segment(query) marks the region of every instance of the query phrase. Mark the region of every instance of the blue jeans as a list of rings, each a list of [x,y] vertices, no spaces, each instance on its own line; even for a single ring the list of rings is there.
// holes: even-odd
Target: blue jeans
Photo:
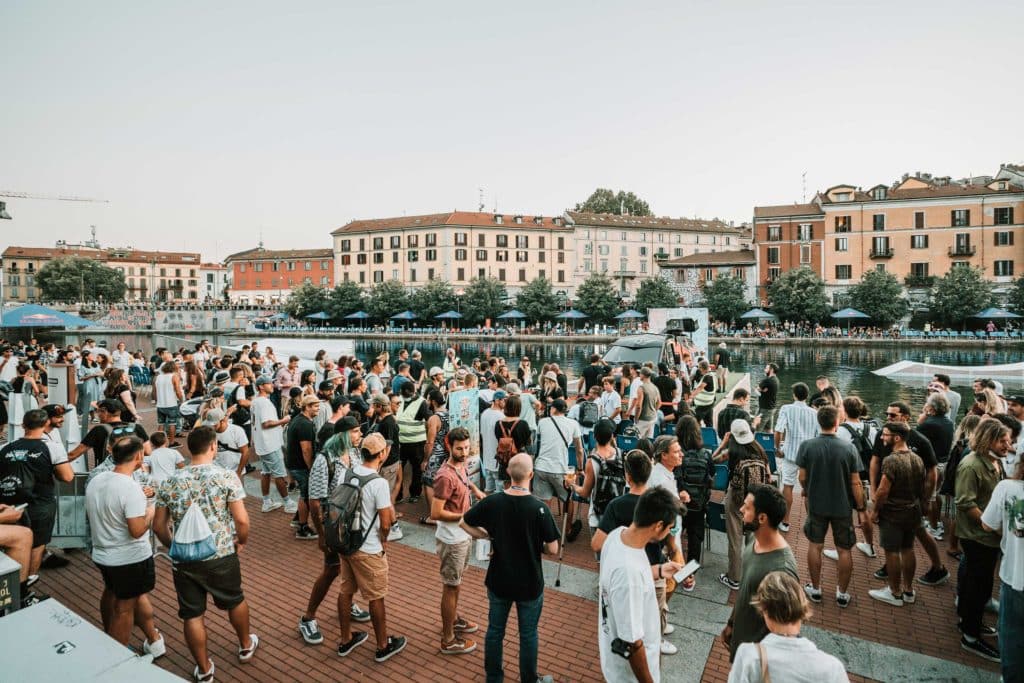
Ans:
[[[1018,683],[1024,680],[1024,651],[1020,644],[1024,636],[1024,591],[1017,591],[1004,582],[1001,587],[1000,598],[1000,610],[998,620],[1002,676],[1004,683]]]
[[[505,636],[507,620],[513,604],[516,606],[519,626],[519,666],[521,683],[536,683],[538,676],[537,669],[538,635],[537,628],[543,604],[543,593],[533,601],[517,601],[501,598],[488,589],[489,607],[488,626],[485,639],[485,670],[487,683],[500,683],[504,682],[503,657],[503,641]]]
[[[503,490],[503,483],[499,476],[499,471],[495,470],[483,469],[485,485],[484,491],[489,492],[499,492]]]

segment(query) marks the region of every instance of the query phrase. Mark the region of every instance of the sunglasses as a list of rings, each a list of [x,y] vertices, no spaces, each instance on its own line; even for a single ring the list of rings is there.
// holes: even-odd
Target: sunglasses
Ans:
[[[897,412],[898,413],[893,413],[887,412],[886,411],[885,416],[891,418],[900,418],[901,414]]]

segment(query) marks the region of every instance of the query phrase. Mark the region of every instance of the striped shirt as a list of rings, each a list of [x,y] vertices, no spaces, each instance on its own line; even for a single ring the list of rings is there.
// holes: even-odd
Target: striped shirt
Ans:
[[[808,439],[816,437],[821,433],[817,420],[817,411],[801,401],[795,401],[781,407],[774,429],[779,433],[785,433],[781,452],[783,457],[794,460],[801,444]]]

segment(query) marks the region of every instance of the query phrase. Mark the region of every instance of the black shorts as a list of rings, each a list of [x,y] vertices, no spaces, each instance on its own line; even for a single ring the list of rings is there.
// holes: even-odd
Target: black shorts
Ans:
[[[811,543],[818,544],[823,544],[829,527],[831,527],[834,542],[837,548],[847,550],[852,548],[856,541],[851,515],[847,515],[843,517],[827,517],[808,514],[803,528],[804,534]]]
[[[239,559],[237,553],[225,557],[199,562],[176,564],[173,569],[173,577],[179,605],[179,618],[188,619],[201,616],[206,612],[208,594],[212,596],[215,605],[221,610],[229,610],[244,602],[244,595],[242,590]]]
[[[119,600],[124,600],[136,598],[152,591],[155,586],[155,564],[153,556],[142,561],[119,566],[96,565],[102,575],[105,587]]]
[[[912,549],[917,530],[921,525],[920,518],[916,522],[894,521],[881,517],[878,524],[880,544],[885,552],[897,552]]]
[[[56,517],[57,507],[56,501],[32,505],[26,510],[33,535],[32,548],[43,546],[50,542]]]
[[[298,487],[300,498],[308,503],[309,497],[308,492],[310,471],[305,469],[288,469],[288,473],[296,483]]]

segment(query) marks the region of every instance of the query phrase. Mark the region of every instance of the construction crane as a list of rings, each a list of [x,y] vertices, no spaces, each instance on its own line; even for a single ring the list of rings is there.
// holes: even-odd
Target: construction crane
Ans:
[[[20,199],[28,199],[60,201],[99,203],[109,203],[108,200],[75,196],[51,195],[0,190],[0,197],[4,197]],[[9,220],[13,218],[6,210],[6,202],[0,200],[0,219],[5,219]]]

